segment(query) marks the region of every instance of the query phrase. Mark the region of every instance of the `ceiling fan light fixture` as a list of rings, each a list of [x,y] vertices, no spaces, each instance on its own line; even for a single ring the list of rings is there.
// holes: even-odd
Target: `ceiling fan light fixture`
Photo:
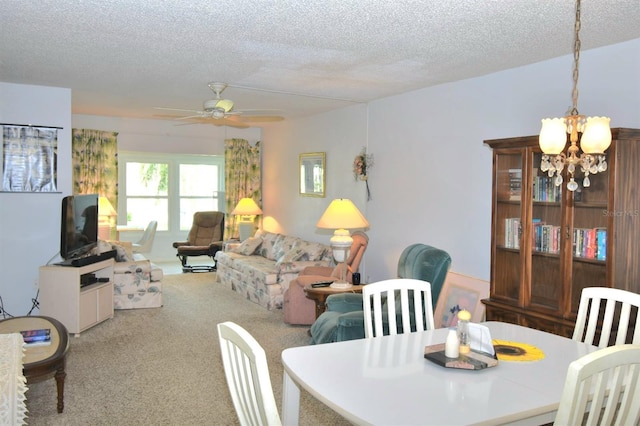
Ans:
[[[225,113],[231,111],[234,105],[232,101],[227,99],[212,99],[204,102],[203,107],[204,111],[211,112],[217,110],[222,111]]]
[[[217,108],[212,111],[212,117],[216,119],[226,118],[225,117],[225,112],[223,109]]]
[[[217,102],[217,108],[225,109],[223,110],[226,112],[230,112],[233,108],[234,104],[232,100],[226,99],[222,99]]]

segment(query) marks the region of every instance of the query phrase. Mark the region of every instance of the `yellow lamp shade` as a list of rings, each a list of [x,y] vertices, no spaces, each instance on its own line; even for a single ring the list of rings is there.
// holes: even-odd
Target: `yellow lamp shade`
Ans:
[[[319,220],[316,225],[318,228],[329,229],[350,229],[365,228],[369,226],[368,222],[351,200],[347,199],[335,199],[329,205]]]
[[[98,208],[99,216],[117,216],[117,213],[112,205],[106,197],[102,196],[99,197],[99,201]]]
[[[260,208],[253,199],[249,198],[242,198],[238,203],[234,209],[231,214],[238,215],[259,215],[263,213]]]

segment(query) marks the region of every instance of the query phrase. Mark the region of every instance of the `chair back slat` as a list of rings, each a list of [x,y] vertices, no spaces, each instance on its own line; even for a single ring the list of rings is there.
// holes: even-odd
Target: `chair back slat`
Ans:
[[[391,279],[366,285],[363,289],[363,303],[365,334],[366,338],[381,336],[387,333],[393,335],[397,334],[400,327],[402,333],[417,331],[429,330],[434,328],[433,309],[429,282],[412,279]],[[398,314],[402,323],[399,328],[397,322]],[[385,328],[384,313],[386,313],[387,331]],[[383,298],[386,305],[383,309]]]
[[[246,330],[232,322],[225,322],[217,325],[220,346],[225,374],[234,407],[241,425],[282,425],[278,412],[270,380],[266,355],[263,348],[259,344]]]
[[[613,344],[618,345],[626,343],[640,344],[640,325],[637,320],[640,316],[640,294],[635,293],[620,289],[601,287],[587,287],[582,290],[573,337],[573,339],[603,348],[609,346],[613,333],[615,337]],[[630,327],[634,328],[633,337],[628,336]],[[598,331],[600,331],[599,339],[597,340]]]
[[[586,355],[573,362],[569,365],[558,411],[554,424],[561,425],[619,425],[638,424],[640,420],[640,345],[624,344],[604,348]]]

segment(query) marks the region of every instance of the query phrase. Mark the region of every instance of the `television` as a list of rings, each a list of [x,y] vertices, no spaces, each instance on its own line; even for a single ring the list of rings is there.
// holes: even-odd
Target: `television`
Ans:
[[[89,194],[87,195],[74,195],[64,197],[62,201],[61,229],[60,248],[60,255],[63,259],[68,260],[81,257],[89,252],[97,246],[98,236],[98,194]]]

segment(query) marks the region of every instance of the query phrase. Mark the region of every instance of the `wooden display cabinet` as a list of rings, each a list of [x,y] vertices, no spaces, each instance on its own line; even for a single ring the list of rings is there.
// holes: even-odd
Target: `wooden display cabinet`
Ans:
[[[485,141],[493,150],[492,228],[490,297],[484,300],[487,319],[514,323],[570,337],[573,331],[582,288],[593,286],[614,287],[639,293],[640,287],[640,129],[612,129],[612,143],[606,154],[609,170],[590,176],[591,186],[583,189],[581,170],[576,171],[577,192],[566,190],[568,179],[565,171],[563,184],[559,187],[540,168],[542,154],[538,145],[538,136],[534,136]]]
[[[81,267],[50,265],[40,267],[39,278],[40,314],[55,318],[65,325],[69,333],[77,335],[81,332],[114,316],[113,291],[114,259],[108,259]],[[92,275],[99,281],[81,287],[82,278]]]

